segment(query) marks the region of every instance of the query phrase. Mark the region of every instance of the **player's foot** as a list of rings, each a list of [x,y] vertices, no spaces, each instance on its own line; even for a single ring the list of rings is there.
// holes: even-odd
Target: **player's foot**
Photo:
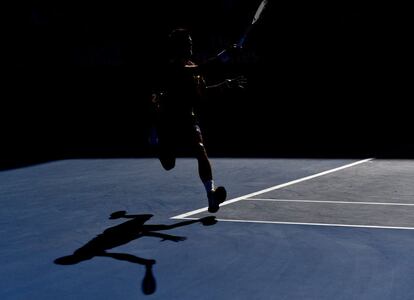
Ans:
[[[208,201],[209,205],[208,210],[210,213],[214,213],[218,211],[219,209],[219,204],[225,201],[227,194],[227,193],[224,187],[220,186],[221,187],[218,187],[214,190],[208,193]]]

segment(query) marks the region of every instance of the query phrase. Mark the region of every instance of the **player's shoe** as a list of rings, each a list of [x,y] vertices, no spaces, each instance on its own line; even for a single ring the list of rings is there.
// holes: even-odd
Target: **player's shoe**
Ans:
[[[219,204],[220,204],[226,200],[227,194],[226,190],[224,187],[220,186],[221,187],[218,187],[214,190],[208,193],[208,201],[209,207],[208,205],[208,210],[210,213],[214,213],[218,211],[219,209]]]

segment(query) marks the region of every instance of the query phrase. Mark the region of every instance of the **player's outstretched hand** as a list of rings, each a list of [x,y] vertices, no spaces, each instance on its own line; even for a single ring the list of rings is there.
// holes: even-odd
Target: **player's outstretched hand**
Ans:
[[[226,79],[226,84],[228,88],[237,88],[244,89],[247,83],[247,79],[242,75],[231,79]]]
[[[227,53],[232,57],[234,58],[240,55],[243,49],[243,47],[241,45],[237,44],[232,44],[231,46],[226,49]]]

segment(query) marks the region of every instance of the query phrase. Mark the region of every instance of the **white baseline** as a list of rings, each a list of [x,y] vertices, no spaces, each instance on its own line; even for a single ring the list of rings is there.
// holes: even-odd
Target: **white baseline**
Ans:
[[[242,196],[225,201],[219,206],[222,206],[237,202],[244,199],[252,197],[288,186],[312,179],[345,169],[373,160],[375,158],[369,158],[365,159],[339,167],[322,172],[312,175],[295,180],[285,183],[271,187],[252,193]],[[203,208],[192,211],[179,215],[173,217],[170,219],[185,219],[191,216],[202,212],[207,211],[208,207]]]

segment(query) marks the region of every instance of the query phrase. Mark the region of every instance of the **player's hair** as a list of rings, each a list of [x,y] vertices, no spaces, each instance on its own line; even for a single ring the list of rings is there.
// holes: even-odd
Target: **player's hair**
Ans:
[[[186,41],[191,34],[190,33],[188,29],[184,28],[177,28],[172,30],[168,37],[170,43],[175,43],[182,42]]]
[[[189,55],[188,48],[190,43],[189,38],[191,38],[191,35],[188,29],[184,28],[175,28],[168,36],[168,45],[167,47],[170,58],[172,58],[185,57]]]

